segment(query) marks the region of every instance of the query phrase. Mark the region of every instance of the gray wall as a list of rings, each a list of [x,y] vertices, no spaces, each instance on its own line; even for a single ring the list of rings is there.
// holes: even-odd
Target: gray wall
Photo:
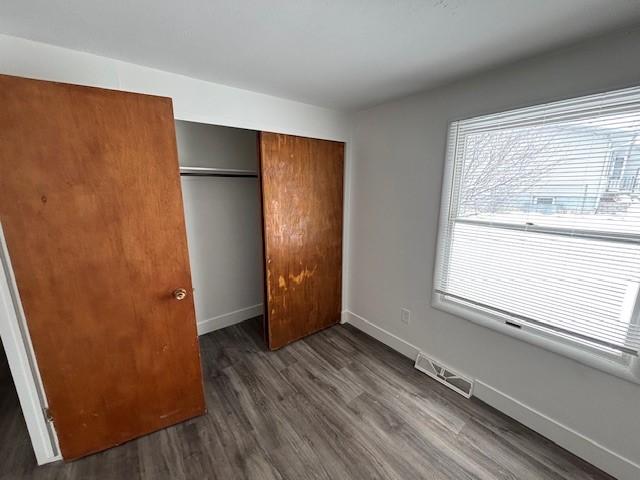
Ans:
[[[591,461],[605,467],[621,456],[640,464],[640,386],[625,381],[434,309],[430,305],[447,127],[452,120],[622,87],[640,84],[640,31],[631,31],[600,38],[560,51],[537,57],[432,90],[378,106],[355,115],[350,223],[349,310],[362,318],[509,396],[514,406],[520,402],[562,426],[565,446],[592,456]],[[413,317],[409,326],[400,322],[400,307],[412,309]],[[621,477],[632,475],[636,466],[614,468]]]
[[[261,313],[263,292],[259,183],[258,178],[182,177],[182,188],[196,310],[199,332],[204,333],[213,329],[229,325]],[[180,164],[184,166],[198,166],[258,170],[257,146],[257,135],[255,131],[181,121],[176,121],[176,131]]]

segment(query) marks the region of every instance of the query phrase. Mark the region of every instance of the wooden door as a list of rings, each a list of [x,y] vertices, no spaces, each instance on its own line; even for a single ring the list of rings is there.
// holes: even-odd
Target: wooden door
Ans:
[[[0,217],[28,327],[63,457],[70,460],[101,450],[203,413],[204,401],[183,213],[171,99],[6,76],[0,76]],[[187,297],[179,301],[171,293],[178,288],[186,289]]]
[[[263,206],[263,234],[265,249],[266,302],[265,315],[268,344],[271,349],[277,349],[291,342],[339,322],[341,311],[341,292],[344,143],[263,132],[260,136],[261,175]]]

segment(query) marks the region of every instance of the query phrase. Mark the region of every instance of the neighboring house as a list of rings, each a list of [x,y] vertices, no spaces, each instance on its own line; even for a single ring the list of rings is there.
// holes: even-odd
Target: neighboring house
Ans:
[[[469,195],[461,201],[461,213],[465,216],[535,213],[544,214],[612,214],[626,211],[633,203],[640,204],[640,137],[631,129],[575,123],[571,124],[528,127],[529,132],[523,136],[521,128],[510,131],[500,131],[469,135],[464,154],[464,182]],[[558,149],[554,143],[554,137],[566,139],[569,135],[580,145],[569,154]],[[491,177],[485,174],[490,171],[495,172]],[[496,171],[505,172],[501,175],[495,175]]]
[[[618,142],[612,145],[612,151],[608,161],[607,187],[600,197],[599,208],[604,209],[609,209],[626,208],[630,203],[634,203],[640,201],[640,146],[636,137],[625,145]]]

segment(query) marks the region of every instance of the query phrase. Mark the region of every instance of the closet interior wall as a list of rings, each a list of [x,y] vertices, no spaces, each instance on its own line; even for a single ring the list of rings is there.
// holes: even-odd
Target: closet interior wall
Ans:
[[[262,272],[262,239],[259,179],[254,177],[182,176],[182,188],[197,321],[199,335],[263,314],[264,282]],[[257,132],[248,130],[176,120],[176,133],[179,159],[181,167],[210,167],[258,171]]]

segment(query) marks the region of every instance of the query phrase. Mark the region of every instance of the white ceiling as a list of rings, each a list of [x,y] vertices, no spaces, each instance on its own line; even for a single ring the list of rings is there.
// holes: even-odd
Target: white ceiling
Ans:
[[[2,0],[0,8],[0,32],[136,63],[211,81],[319,105],[343,109],[358,109],[395,97],[421,90],[460,76],[640,22],[640,0],[99,0]]]

